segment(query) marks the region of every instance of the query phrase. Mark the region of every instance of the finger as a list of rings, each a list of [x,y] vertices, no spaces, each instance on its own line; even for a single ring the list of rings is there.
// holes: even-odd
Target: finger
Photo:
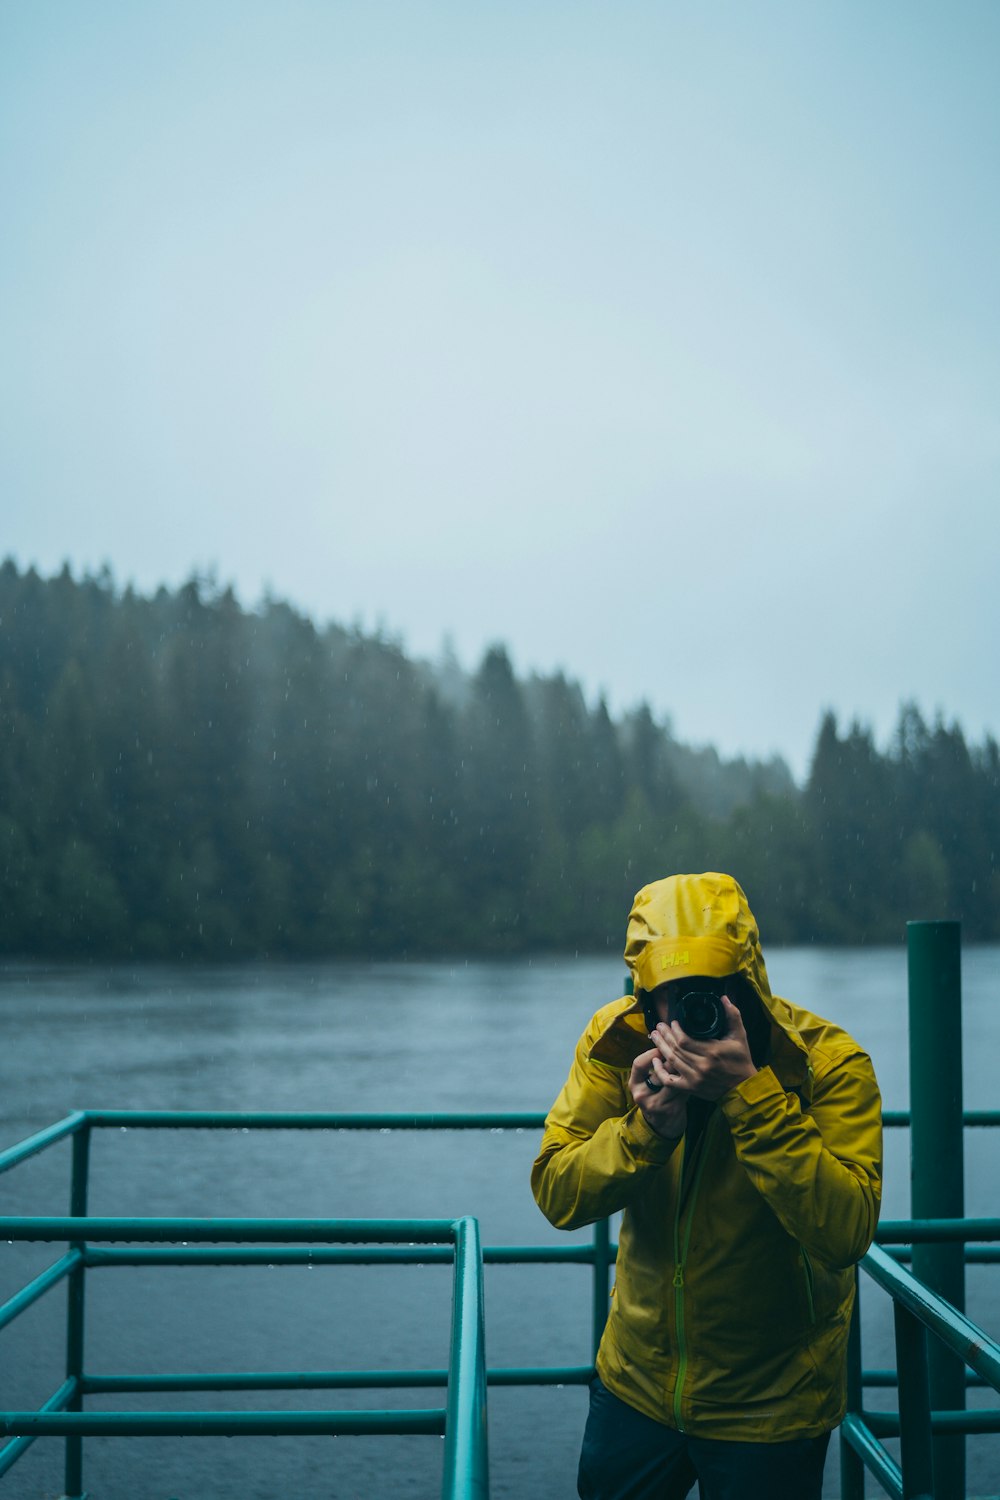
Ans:
[[[692,1074],[692,1059],[683,1058],[674,1044],[674,1038],[660,1039],[657,1059],[665,1069],[670,1083],[675,1086],[679,1084],[686,1085]]]
[[[675,1065],[674,1059],[667,1052],[655,1056],[650,1069],[656,1077],[660,1078],[670,1085],[675,1086],[682,1082],[682,1077]]]
[[[674,1084],[678,1081],[675,1075],[673,1075],[662,1059],[658,1056],[654,1055],[650,1068],[650,1072],[665,1086],[670,1086]]]
[[[678,1076],[681,1070],[688,1076],[694,1075],[707,1056],[706,1046],[716,1044],[704,1044],[690,1037],[677,1022],[661,1023],[650,1035],[669,1068]]]
[[[677,1055],[693,1060],[700,1058],[705,1055],[704,1050],[707,1044],[689,1036],[683,1029],[677,1021],[672,1021],[670,1028],[670,1039],[673,1051]]]
[[[654,1042],[655,1046],[655,1050],[654,1055],[660,1055],[669,1059],[669,1057],[673,1049],[673,1040],[669,1033],[659,1028],[651,1034],[651,1038]]]
[[[654,1051],[636,1059],[634,1075],[630,1083],[632,1091],[638,1102],[651,1104],[655,1101],[663,1102],[674,1096],[678,1087],[683,1087],[682,1081]]]
[[[657,1055],[669,1060],[676,1047],[675,1039],[666,1025],[662,1023],[650,1034],[650,1038],[654,1044]]]
[[[652,1063],[656,1055],[655,1051],[651,1050],[636,1057],[633,1063],[629,1081],[629,1088],[637,1102],[646,1102],[647,1098],[652,1098],[657,1091],[649,1089],[648,1079]]]
[[[641,1080],[643,1087],[653,1094],[658,1095],[669,1086],[670,1078],[660,1059],[654,1054],[649,1061],[649,1066]]]
[[[668,1059],[669,1070],[672,1081],[685,1087],[690,1088],[698,1083],[701,1076],[701,1068],[703,1064],[703,1059],[696,1055],[692,1056],[686,1056],[675,1050]]]
[[[721,998],[729,1023],[731,1032],[738,1030],[745,1033],[745,1029],[742,1015],[740,1011],[725,994]]]

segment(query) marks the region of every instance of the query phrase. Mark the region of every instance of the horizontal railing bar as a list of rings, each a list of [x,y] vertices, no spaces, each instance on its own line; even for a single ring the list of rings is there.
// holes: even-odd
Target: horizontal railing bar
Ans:
[[[491,1129],[496,1131],[542,1129],[546,1116],[539,1112],[373,1113],[262,1111],[251,1112],[198,1110],[184,1111],[162,1110],[91,1110],[86,1112],[87,1122],[96,1127],[243,1130],[437,1130]]]
[[[219,1243],[267,1242],[284,1243],[330,1242],[339,1243],[448,1243],[454,1239],[453,1220],[363,1220],[238,1218],[56,1217],[13,1217],[0,1219],[0,1233],[13,1240],[102,1240],[112,1242],[168,1242],[186,1239]],[[907,1244],[942,1241],[1000,1241],[1000,1218],[889,1220],[878,1226],[878,1244]],[[572,1259],[585,1261],[594,1254],[589,1246],[571,1246],[561,1251],[545,1245],[526,1247],[491,1247],[492,1260],[537,1261]]]
[[[990,1245],[971,1246],[966,1245],[964,1259],[966,1264],[995,1264],[1000,1263],[1000,1246]],[[913,1257],[912,1248],[893,1245],[885,1247],[887,1254],[899,1264],[908,1265],[912,1262]]]
[[[90,1110],[83,1112],[88,1123],[96,1127],[132,1126],[136,1128],[236,1129],[425,1130],[473,1129],[514,1130],[543,1129],[546,1117],[543,1112],[367,1113],[250,1111]],[[1000,1111],[972,1110],[963,1112],[963,1123],[970,1128],[1000,1126]],[[910,1111],[883,1111],[882,1122],[886,1128],[904,1128],[910,1125]]]
[[[0,1153],[0,1173],[4,1172],[77,1131],[87,1124],[87,1113],[82,1111],[74,1111],[63,1119],[47,1127]]]
[[[0,1449],[0,1478],[4,1475],[32,1444],[36,1439],[36,1434],[15,1437]],[[67,1406],[77,1393],[78,1383],[74,1377],[69,1377],[40,1408],[41,1413],[62,1410]]]
[[[983,1376],[993,1389],[1000,1391],[1000,1346],[962,1314],[908,1273],[900,1270],[884,1251],[873,1246],[861,1262],[862,1268],[897,1301],[918,1318],[970,1367]]]
[[[287,1265],[291,1266],[404,1264],[453,1265],[454,1247],[429,1244],[420,1246],[318,1246],[307,1248],[291,1246],[176,1247],[172,1248],[128,1249],[86,1247],[85,1257],[87,1269],[145,1265],[174,1266],[194,1265],[209,1266],[236,1266]]]
[[[22,1241],[100,1240],[112,1242],[168,1242],[188,1240],[223,1243],[259,1242],[290,1243],[330,1242],[335,1243],[440,1243],[453,1241],[455,1232],[453,1220],[365,1220],[236,1218],[13,1217],[0,1220],[0,1229],[7,1239]]]
[[[1000,1111],[984,1110],[968,1110],[963,1112],[963,1125],[973,1128],[1000,1126]],[[893,1111],[883,1111],[882,1120],[883,1126],[889,1128],[909,1127],[911,1120],[909,1111]]]
[[[931,1411],[930,1429],[935,1432],[980,1435],[1000,1432],[1000,1410],[961,1410],[957,1411]],[[863,1414],[865,1422],[874,1435],[881,1437],[899,1437],[901,1432],[901,1420],[898,1412],[885,1412],[865,1410]]]
[[[84,1395],[130,1392],[171,1392],[263,1390],[403,1389],[447,1386],[447,1368],[417,1370],[276,1372],[222,1372],[172,1373],[148,1375],[84,1375],[79,1386]],[[506,1367],[487,1370],[488,1384],[500,1386],[573,1385],[590,1383],[595,1369],[590,1365],[566,1367]]]
[[[968,1218],[956,1219],[934,1218],[930,1219],[888,1221],[881,1222],[876,1231],[876,1242],[881,1245],[965,1241],[1000,1241],[1000,1218]]]
[[[532,1246],[499,1246],[485,1247],[483,1251],[484,1263],[499,1264],[573,1263],[594,1265],[595,1251],[592,1243],[560,1247],[556,1245]],[[612,1262],[617,1254],[617,1244],[611,1244],[609,1248]]]
[[[872,1369],[863,1371],[862,1380],[863,1386],[874,1388],[895,1388],[898,1384],[898,1371],[894,1369]],[[981,1376],[973,1372],[965,1371],[965,1383],[968,1388],[991,1388],[990,1383]]]
[[[546,1116],[543,1112],[365,1113],[332,1112],[113,1110],[72,1111],[71,1114],[0,1153],[0,1174],[85,1126],[148,1129],[162,1128],[249,1131],[263,1129],[290,1130],[537,1130],[543,1128]],[[1000,1127],[1000,1111],[973,1110],[963,1113],[963,1123],[969,1127]],[[888,1128],[909,1126],[909,1111],[884,1111],[883,1124]]]
[[[848,1413],[843,1419],[841,1431],[844,1438],[893,1500],[903,1500],[902,1472],[899,1467],[862,1421],[854,1413]]]
[[[80,1382],[83,1394],[118,1392],[159,1391],[326,1389],[399,1388],[446,1385],[448,1376],[447,1369],[364,1371],[166,1373],[153,1375],[85,1375]],[[591,1366],[501,1367],[487,1370],[489,1383],[499,1385],[586,1384],[593,1378],[595,1368]],[[863,1373],[863,1386],[870,1388],[895,1388],[898,1384],[898,1372],[894,1370],[870,1370]],[[967,1374],[966,1385],[969,1389],[992,1388],[980,1375]]]
[[[593,1380],[595,1373],[593,1364],[585,1366],[519,1367],[496,1368],[488,1370],[488,1384],[498,1386],[542,1386],[587,1385]]]
[[[87,1247],[85,1251],[86,1268],[102,1268],[127,1265],[279,1265],[368,1264],[453,1264],[454,1254],[452,1246],[427,1245],[419,1247],[382,1246],[369,1248],[332,1246],[299,1247],[244,1246],[225,1249],[183,1246],[166,1249],[127,1249]],[[585,1245],[561,1246],[518,1246],[484,1247],[484,1264],[533,1264],[540,1263],[593,1265],[594,1247]]]
[[[80,1250],[73,1248],[36,1277],[0,1307],[0,1329],[4,1328],[42,1296],[47,1291],[83,1262],[84,1258]]]
[[[130,1392],[176,1392],[281,1390],[396,1389],[446,1386],[448,1377],[447,1369],[422,1370],[279,1372],[186,1372],[148,1375],[83,1375],[81,1389],[85,1395]]]
[[[286,1411],[174,1412],[52,1412],[16,1411],[0,1412],[0,1433],[30,1436],[199,1436],[282,1435],[443,1434],[445,1425],[445,1409],[422,1410],[338,1411],[290,1412]]]

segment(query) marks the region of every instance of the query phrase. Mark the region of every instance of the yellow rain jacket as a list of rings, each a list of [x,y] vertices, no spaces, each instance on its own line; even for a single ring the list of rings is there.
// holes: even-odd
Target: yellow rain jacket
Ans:
[[[748,977],[772,1020],[769,1063],[719,1100],[693,1149],[655,1134],[632,1099],[628,1085],[632,1061],[649,1047],[641,1006],[628,995],[597,1011],[578,1044],[570,1076],[549,1114],[532,1178],[536,1201],[556,1228],[573,1229],[623,1209],[613,1302],[597,1359],[597,1373],[614,1394],[649,1417],[699,1437],[770,1443],[818,1435],[840,1422],[846,1402],[846,1345],[854,1292],[854,1263],[866,1252],[876,1228],[881,1184],[881,1101],[870,1060],[838,1026],[771,994],[754,920],[741,887],[729,876],[712,873],[659,880],[638,892],[630,917],[625,957],[638,991],[691,975],[722,977],[739,971]]]

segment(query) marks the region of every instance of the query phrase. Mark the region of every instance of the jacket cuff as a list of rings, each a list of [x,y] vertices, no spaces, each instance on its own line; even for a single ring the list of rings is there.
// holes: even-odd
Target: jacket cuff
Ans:
[[[722,1097],[720,1105],[725,1116],[731,1122],[735,1122],[761,1104],[776,1098],[784,1099],[785,1091],[770,1066],[766,1066],[739,1084]]]
[[[666,1138],[659,1135],[649,1124],[637,1104],[622,1120],[622,1133],[633,1150],[646,1161],[652,1164],[663,1164],[669,1159],[682,1137]]]

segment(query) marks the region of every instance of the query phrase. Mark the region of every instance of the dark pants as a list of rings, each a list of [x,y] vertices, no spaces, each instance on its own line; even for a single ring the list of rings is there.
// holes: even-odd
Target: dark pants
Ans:
[[[821,1500],[823,1470],[830,1435],[768,1444],[692,1438],[649,1418],[616,1398],[596,1376],[590,1387],[590,1406],[578,1473],[578,1493],[582,1500],[683,1500],[697,1480],[701,1500]]]

